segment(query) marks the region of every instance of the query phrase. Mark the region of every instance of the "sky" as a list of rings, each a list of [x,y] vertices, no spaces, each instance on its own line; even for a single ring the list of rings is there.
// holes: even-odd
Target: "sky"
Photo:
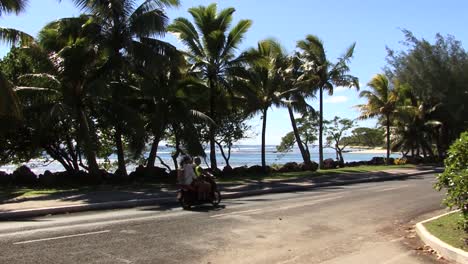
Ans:
[[[334,61],[355,41],[356,45],[354,56],[350,64],[351,74],[359,78],[362,90],[367,88],[366,84],[376,74],[381,72],[386,63],[386,46],[398,51],[404,48],[401,44],[403,37],[402,29],[407,29],[413,32],[417,38],[424,38],[432,42],[436,34],[452,35],[466,47],[468,40],[468,2],[463,0],[449,0],[445,1],[431,0],[395,0],[391,1],[373,0],[330,0],[326,1],[316,0],[216,0],[181,0],[181,6],[176,9],[168,9],[167,14],[171,20],[181,16],[189,18],[187,9],[194,6],[205,5],[216,2],[219,8],[235,7],[234,22],[243,19],[253,19],[253,24],[238,51],[255,46],[258,41],[267,38],[274,38],[280,41],[288,52],[294,52],[297,41],[303,39],[309,34],[317,35],[323,41],[329,60]],[[26,11],[18,16],[8,15],[0,18],[0,26],[15,28],[36,36],[40,29],[49,22],[64,17],[78,16],[81,12],[73,5],[71,0],[30,0]],[[324,96],[324,119],[331,119],[335,116],[352,119],[358,118],[360,112],[353,106],[366,102],[358,97],[359,92],[354,89],[337,87],[333,96]],[[281,137],[292,130],[287,110],[274,108],[268,112],[266,138],[267,144],[275,145],[280,143]],[[261,144],[261,118],[257,116],[248,122],[253,127],[249,138],[242,141],[243,144]],[[181,49],[183,47],[174,36],[168,35],[164,38]],[[375,127],[376,120],[358,121],[359,126]],[[8,46],[0,45],[0,58],[10,50]],[[318,110],[318,100],[310,100],[311,105]]]

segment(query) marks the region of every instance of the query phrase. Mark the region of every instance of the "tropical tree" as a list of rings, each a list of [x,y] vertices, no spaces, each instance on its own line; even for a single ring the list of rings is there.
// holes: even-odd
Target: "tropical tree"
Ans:
[[[391,85],[387,77],[383,74],[378,74],[373,77],[371,81],[367,84],[372,90],[364,90],[358,95],[367,99],[368,100],[367,104],[362,104],[357,106],[361,112],[360,118],[363,119],[378,117],[382,118],[386,129],[387,166],[389,163],[391,141],[390,143],[390,128],[393,117],[397,109],[398,93],[394,85]]]
[[[344,167],[344,163],[343,152],[346,147],[353,143],[351,138],[346,136],[347,131],[354,127],[354,121],[346,118],[340,118],[335,116],[333,120],[327,121],[328,124],[325,131],[327,135],[326,142],[326,146],[331,148],[335,150],[338,158],[340,167]]]
[[[168,27],[168,31],[174,33],[183,43],[187,49],[185,53],[189,61],[193,66],[192,72],[205,81],[209,90],[209,116],[215,121],[217,113],[216,113],[218,97],[224,93],[220,91],[228,89],[229,85],[227,81],[230,71],[234,68],[238,68],[247,58],[243,55],[237,56],[236,52],[239,45],[242,41],[245,34],[252,24],[252,20],[241,20],[235,25],[231,26],[235,8],[228,8],[218,11],[216,3],[211,5],[194,7],[188,10],[194,20],[194,24],[184,17],[176,18],[172,24]],[[212,169],[217,168],[215,135],[216,126],[212,124],[209,131],[210,153],[210,161]]]
[[[411,104],[404,105],[421,108],[425,113],[420,111],[419,116],[425,116],[420,128],[427,126],[433,130],[432,140],[437,148],[439,159],[443,159],[451,143],[458,137],[460,133],[468,128],[468,109],[466,105],[468,94],[468,55],[461,43],[452,36],[443,36],[437,33],[434,44],[424,39],[418,39],[409,31],[403,30],[405,37],[404,44],[408,49],[401,51],[388,50],[386,75],[397,80],[410,91],[411,99]],[[413,113],[419,112],[412,109]]]
[[[335,63],[330,62],[327,58],[323,43],[317,36],[309,35],[304,40],[298,41],[297,46],[300,51],[300,56],[304,63],[304,71],[310,76],[317,79],[317,84],[315,87],[319,93],[319,114],[319,166],[323,168],[323,94],[324,90],[328,92],[329,95],[332,95],[335,86],[342,86],[359,89],[359,83],[358,78],[349,74],[350,69],[348,64],[354,53],[355,43],[350,46],[342,56],[337,59],[339,60]]]
[[[20,111],[19,106],[18,99],[12,88],[12,84],[5,78],[0,71],[0,118],[2,119],[6,118],[11,120],[20,118]],[[33,37],[25,33],[15,29],[10,28],[6,28],[0,27],[0,42],[9,43],[7,44],[15,45],[19,43],[26,45],[33,43]],[[6,13],[13,13],[18,14],[24,10],[28,1],[26,0],[0,0],[0,16]]]
[[[129,61],[133,53],[139,49],[146,43],[151,43],[151,45],[158,45],[161,53],[164,53],[168,45],[164,42],[151,38],[151,36],[164,34],[168,23],[168,18],[164,11],[164,7],[171,7],[179,5],[179,0],[147,0],[138,6],[135,6],[135,1],[129,0],[108,0],[104,1],[88,0],[72,0],[76,5],[91,14],[94,20],[94,24],[99,27],[99,31],[96,37],[99,41],[99,47],[108,54],[107,61],[101,70],[108,80],[107,85],[110,97],[108,101],[113,115],[113,125],[114,135],[118,159],[118,170],[121,175],[127,175],[123,142],[122,137],[126,131],[134,135],[139,134],[127,129],[132,127],[128,125],[135,113],[128,106],[127,98],[123,96],[122,90],[131,90],[132,83],[125,81],[130,79],[131,65]]]
[[[310,76],[311,72],[305,72],[303,69],[303,65],[301,60],[297,54],[293,56],[289,56],[286,61],[283,68],[280,69],[279,73],[282,77],[282,86],[292,90],[282,101],[287,108],[293,130],[291,135],[294,135],[294,140],[289,142],[296,142],[304,162],[308,166],[312,165],[311,157],[307,143],[313,143],[313,141],[308,140],[304,141],[302,140],[303,136],[298,128],[297,120],[294,115],[295,111],[303,116],[315,116],[315,109],[307,103],[306,99],[314,96],[313,90],[310,89],[316,84],[317,79],[315,75]]]
[[[172,140],[177,153],[179,146],[186,149],[188,154],[195,155],[206,156],[200,141],[200,138],[195,127],[199,120],[206,122],[202,125],[213,122],[210,118],[197,109],[198,105],[204,95],[199,93],[207,90],[203,83],[190,77],[187,72],[188,66],[181,53],[177,51],[174,46],[172,52],[162,55],[157,52],[158,46],[145,45],[145,49],[139,51],[135,60],[137,72],[142,79],[141,82],[140,95],[136,103],[141,106],[140,111],[144,113],[147,121],[146,126],[152,134],[152,139],[151,146],[147,163],[147,168],[153,168],[157,155],[157,151],[158,145],[163,138],[172,138],[166,135],[166,131],[171,130],[173,135]]]
[[[262,120],[262,132],[261,157],[262,167],[266,168],[266,156],[265,152],[266,138],[266,126],[268,109],[273,106],[281,106],[285,104],[281,101],[293,92],[297,90],[297,88],[286,90],[286,87],[282,85],[282,75],[278,73],[285,64],[287,59],[280,44],[276,41],[270,39],[258,42],[257,49],[253,48],[245,52],[253,57],[260,58],[259,60],[253,60],[249,62],[248,69],[242,74],[237,74],[240,76],[238,84],[235,81],[234,85],[248,88],[244,92],[247,96],[248,104],[253,113],[260,112]]]
[[[384,131],[380,128],[359,127],[354,129],[353,129],[350,136],[349,136],[351,141],[352,141],[354,146],[361,146],[374,148],[376,147],[380,147],[384,146],[385,142]]]
[[[278,152],[286,152],[291,151],[296,143],[297,145],[302,144],[303,150],[305,152],[305,156],[310,159],[311,155],[309,145],[313,144],[317,140],[318,124],[318,113],[314,112],[308,112],[303,114],[301,118],[295,118],[294,124],[296,128],[295,130],[293,125],[293,130],[281,138],[281,143],[276,148]],[[298,137],[301,143],[297,142]],[[315,166],[310,167],[315,170]],[[307,163],[305,160],[304,162],[306,165]],[[298,135],[297,137],[296,132]]]

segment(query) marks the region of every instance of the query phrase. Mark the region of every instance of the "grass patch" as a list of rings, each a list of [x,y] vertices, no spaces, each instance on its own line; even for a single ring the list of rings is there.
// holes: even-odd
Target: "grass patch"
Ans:
[[[135,183],[120,184],[110,185],[112,184],[101,185],[85,186],[75,185],[53,188],[38,187],[34,188],[11,186],[0,187],[0,202],[15,198],[25,198],[35,196],[52,196],[78,193],[83,194],[96,191],[138,191],[149,192],[158,190],[163,187],[169,187],[170,185],[162,183],[152,182],[133,182]],[[400,165],[386,166],[368,166],[348,167],[330,170],[320,170],[316,172],[302,172],[276,173],[268,175],[250,175],[227,177],[219,177],[216,181],[227,183],[244,183],[248,181],[258,181],[271,179],[282,180],[309,177],[315,177],[323,175],[329,175],[349,173],[362,173],[392,169],[405,168],[414,168],[414,165]]]
[[[458,222],[462,220],[462,216],[460,212],[456,212],[442,217],[424,224],[425,227],[430,233],[446,243],[454,247],[464,249],[462,250],[468,251],[468,246],[464,243],[464,239],[468,239],[468,235],[462,230],[458,224]]]
[[[315,172],[305,171],[297,172],[279,173],[279,172],[267,175],[255,175],[233,176],[220,177],[218,180],[220,182],[232,182],[241,183],[247,181],[254,181],[272,179],[278,179],[276,180],[285,179],[293,179],[307,177],[315,177],[325,175],[332,175],[352,173],[362,173],[396,169],[410,168],[414,168],[417,166],[409,164],[404,165],[391,165],[393,166],[379,165],[371,166],[371,165],[352,167],[348,167],[335,169],[325,170],[319,170]]]

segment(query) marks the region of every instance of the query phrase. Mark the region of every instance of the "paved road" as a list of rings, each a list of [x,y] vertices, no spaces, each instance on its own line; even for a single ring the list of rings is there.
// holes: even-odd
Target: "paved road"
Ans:
[[[417,240],[410,228],[414,219],[436,210],[441,210],[440,203],[443,195],[431,189],[435,175],[427,174],[403,180],[332,187],[299,192],[265,195],[224,201],[221,208],[201,207],[191,211],[183,211],[178,208],[146,207],[132,209],[65,215],[30,219],[22,221],[0,223],[0,263],[240,263],[368,263],[397,264],[416,263],[437,263],[435,258],[414,250]]]

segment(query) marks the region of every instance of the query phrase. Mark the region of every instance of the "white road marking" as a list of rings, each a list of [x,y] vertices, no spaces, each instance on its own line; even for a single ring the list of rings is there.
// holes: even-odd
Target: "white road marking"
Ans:
[[[213,215],[209,217],[215,218],[216,217],[221,217],[231,215],[235,215],[245,213],[259,211],[263,209],[250,209],[252,210],[238,211],[229,213],[219,214]]]
[[[380,192],[389,191],[393,190],[400,189],[408,187],[408,185],[405,185],[396,187],[382,189],[378,190],[375,190],[375,192]]]
[[[286,210],[295,208],[307,206],[317,204],[321,202],[338,199],[344,197],[342,196],[334,196],[332,197],[320,199],[310,200],[308,202],[296,204],[294,205],[275,207],[269,207],[265,208],[248,210],[244,211],[240,211],[222,214],[220,214],[209,216],[214,218],[216,217],[235,216],[261,213],[278,211],[282,210]]]
[[[103,231],[93,232],[77,234],[73,235],[62,236],[47,238],[32,240],[23,241],[14,243],[12,244],[16,245],[25,244],[39,242],[53,240],[68,238],[75,237],[91,235],[106,233],[110,232],[110,230],[105,230]]]

